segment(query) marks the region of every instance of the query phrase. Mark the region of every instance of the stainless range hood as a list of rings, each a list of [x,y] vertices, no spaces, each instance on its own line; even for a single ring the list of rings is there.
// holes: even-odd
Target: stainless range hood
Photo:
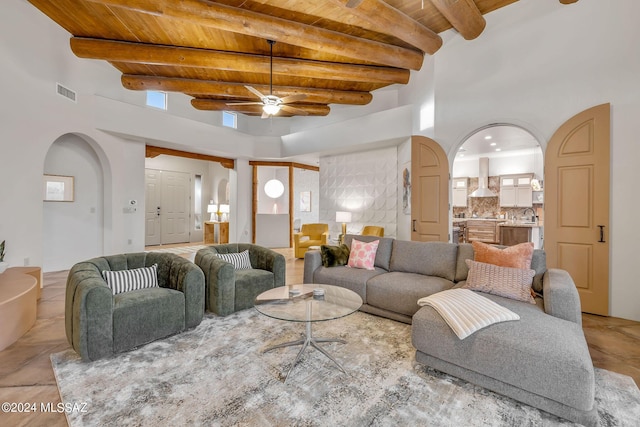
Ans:
[[[488,188],[489,166],[489,158],[485,157],[479,158],[479,175],[478,182],[479,188],[471,193],[468,197],[499,197]]]

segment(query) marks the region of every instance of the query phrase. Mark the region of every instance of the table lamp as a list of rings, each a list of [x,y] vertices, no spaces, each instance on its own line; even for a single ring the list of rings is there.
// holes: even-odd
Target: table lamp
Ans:
[[[228,215],[230,212],[230,206],[227,204],[220,204],[219,209],[220,209],[221,217],[220,221],[228,221]]]
[[[345,235],[347,231],[347,227],[346,223],[351,222],[351,212],[336,211],[336,222],[341,223],[342,223],[342,232],[339,238],[340,243],[343,243],[344,235]]]
[[[207,212],[210,213],[210,221],[215,221],[214,215],[217,213],[218,208],[216,204],[213,204],[213,202],[211,199],[210,203],[207,208]]]

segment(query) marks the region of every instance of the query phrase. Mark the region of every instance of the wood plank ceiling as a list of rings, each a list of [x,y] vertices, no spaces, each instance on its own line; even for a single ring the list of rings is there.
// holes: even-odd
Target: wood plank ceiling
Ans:
[[[122,84],[127,89],[181,92],[191,96],[193,107],[202,110],[231,110],[250,115],[262,115],[262,105],[232,105],[228,103],[260,101],[245,85],[249,85],[266,95],[270,94],[270,46],[267,40],[273,40],[273,95],[284,97],[302,94],[307,96],[290,104],[294,109],[281,109],[277,116],[308,115],[328,115],[331,104],[365,105],[372,100],[371,91],[388,85],[409,83],[410,70],[421,69],[424,53],[434,55],[443,43],[438,34],[453,27],[467,40],[477,38],[485,28],[484,14],[518,1],[516,0],[181,0],[28,0],[36,7],[71,34],[71,49],[77,57],[108,61],[122,73]],[[578,0],[559,0],[567,5]]]

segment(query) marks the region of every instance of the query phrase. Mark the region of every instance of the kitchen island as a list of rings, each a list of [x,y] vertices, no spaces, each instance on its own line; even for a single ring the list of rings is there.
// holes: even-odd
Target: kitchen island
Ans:
[[[453,227],[460,227],[460,237],[459,242],[469,242],[478,241],[490,244],[498,244],[506,246],[511,246],[520,243],[529,241],[534,243],[534,248],[538,249],[543,247],[543,223],[539,223],[509,220],[497,218],[487,218],[474,217],[470,218],[453,218]]]

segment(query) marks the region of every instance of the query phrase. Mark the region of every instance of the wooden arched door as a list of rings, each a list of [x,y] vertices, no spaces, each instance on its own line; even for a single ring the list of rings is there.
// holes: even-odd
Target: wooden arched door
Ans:
[[[580,294],[582,311],[602,315],[609,315],[609,238],[610,128],[610,104],[603,104],[581,112],[564,123],[553,135],[546,150],[545,163],[545,215],[544,232],[548,266],[567,270],[572,277]]]
[[[418,241],[449,241],[449,166],[446,154],[439,144],[432,139],[422,136],[412,136],[411,189],[411,213],[412,217],[411,230],[411,240]]]

